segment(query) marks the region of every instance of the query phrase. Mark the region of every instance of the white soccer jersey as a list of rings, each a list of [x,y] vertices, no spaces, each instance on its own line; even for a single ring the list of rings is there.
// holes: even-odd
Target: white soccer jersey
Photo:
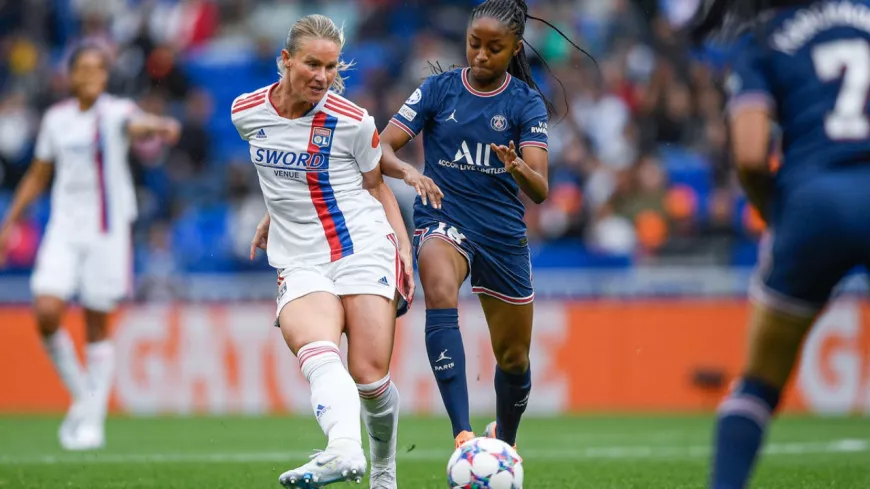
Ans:
[[[52,106],[44,116],[36,143],[35,158],[53,163],[55,177],[51,198],[50,225],[74,230],[78,233],[107,233],[116,230],[128,233],[130,224],[136,217],[135,194],[128,162],[129,140],[126,130],[126,122],[139,109],[133,101],[103,94],[90,109],[82,112],[77,101],[70,99]]]
[[[275,84],[237,97],[232,106],[232,120],[241,137],[249,143],[251,160],[258,170],[259,179],[271,220],[267,251],[270,265],[279,269],[295,265],[331,263],[363,249],[392,232],[381,204],[362,185],[362,174],[376,168],[382,158],[378,134],[373,118],[363,109],[344,98],[330,92],[305,116],[291,120],[280,116],[270,100]]]

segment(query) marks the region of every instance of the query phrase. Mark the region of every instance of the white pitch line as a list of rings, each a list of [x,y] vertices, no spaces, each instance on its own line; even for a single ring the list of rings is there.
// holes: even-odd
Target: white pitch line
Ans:
[[[69,454],[34,456],[0,456],[0,465],[106,464],[212,463],[288,462],[308,459],[312,451],[274,451],[272,452],[226,453],[107,454],[92,453],[88,454]],[[575,449],[531,449],[520,452],[524,458],[531,460],[571,461],[601,459],[671,459],[708,457],[711,453],[711,446],[628,446],[594,447]],[[870,441],[863,439],[842,439],[828,442],[784,443],[774,443],[767,446],[765,453],[772,456],[838,453],[858,453],[870,450]],[[450,452],[444,450],[425,449],[399,453],[399,459],[435,462],[446,462]]]

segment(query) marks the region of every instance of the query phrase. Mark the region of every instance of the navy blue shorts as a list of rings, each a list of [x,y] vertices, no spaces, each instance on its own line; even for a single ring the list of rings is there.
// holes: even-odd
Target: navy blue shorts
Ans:
[[[778,203],[778,208],[771,231],[761,242],[757,270],[750,287],[750,294],[753,299],[779,311],[800,316],[813,316],[825,305],[838,282],[853,268],[870,265],[870,191],[870,172],[859,173],[841,172],[836,174],[823,176],[788,193]]]
[[[449,223],[431,222],[418,227],[414,234],[414,245],[417,255],[422,244],[429,239],[440,239],[449,243],[467,260],[472,289],[475,294],[485,294],[511,304],[521,305],[533,302],[534,298],[530,253],[528,247],[519,252],[508,252],[503,249],[496,249],[476,243],[466,237],[459,228]]]

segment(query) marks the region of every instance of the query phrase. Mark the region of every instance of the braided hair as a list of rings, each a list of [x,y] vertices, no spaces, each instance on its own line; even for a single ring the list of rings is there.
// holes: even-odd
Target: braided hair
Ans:
[[[518,41],[523,41],[540,59],[548,71],[552,74],[552,70],[535,48],[524,39],[525,28],[527,19],[534,19],[545,24],[557,32],[575,48],[591,59],[598,69],[597,63],[594,57],[575,43],[559,29],[546,20],[528,14],[528,7],[525,0],[487,0],[473,9],[469,20],[469,24],[480,18],[492,18],[507,26],[508,30],[515,35]],[[520,49],[518,53],[513,57],[507,71],[512,76],[524,82],[530,87],[540,93],[544,100],[549,116],[553,116],[556,111],[552,103],[544,94],[533,78],[531,68],[524,49]],[[560,79],[554,76],[566,95],[566,90]]]

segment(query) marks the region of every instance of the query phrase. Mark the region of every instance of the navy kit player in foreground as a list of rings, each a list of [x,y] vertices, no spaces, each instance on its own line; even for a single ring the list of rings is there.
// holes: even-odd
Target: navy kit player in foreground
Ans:
[[[547,151],[548,109],[531,75],[522,39],[528,14],[524,0],[489,0],[474,8],[467,31],[466,55],[469,67],[430,76],[407,100],[380,135],[384,143],[383,170],[386,175],[400,178],[417,189],[419,195],[415,203],[415,245],[426,304],[426,344],[429,360],[451,423],[456,447],[475,436],[470,423],[464,348],[458,324],[458,291],[468,275],[485,314],[497,363],[495,378],[497,409],[496,422],[487,427],[487,433],[515,446],[520,419],[527,406],[531,385],[529,357],[533,318],[532,274],[520,190],[538,204],[548,198]],[[425,177],[394,154],[422,131],[424,135]]]
[[[252,256],[258,247],[266,250],[270,264],[280,272],[276,316],[286,344],[297,357],[303,374],[310,383],[312,411],[328,440],[327,448],[303,466],[283,472],[278,481],[286,487],[310,489],[345,480],[360,480],[367,467],[361,444],[361,414],[368,432],[372,467],[370,481],[372,489],[396,489],[396,440],[400,396],[390,378],[389,367],[393,347],[398,289],[409,299],[413,291],[411,245],[395,198],[380,173],[381,148],[374,120],[366,111],[339,95],[344,85],[339,72],[348,67],[339,58],[345,40],[342,31],[327,17],[312,14],[294,23],[277,64],[282,75],[277,83],[237,97],[232,106],[232,120],[241,137],[249,143],[252,164],[256,165],[268,212],[257,229],[252,244]],[[343,365],[338,346],[342,333],[348,338],[347,370]]]
[[[746,488],[770,421],[798,356],[803,339],[829,299],[833,288],[851,268],[870,265],[870,191],[870,118],[867,113],[870,84],[870,2],[863,0],[798,1],[794,0],[719,0],[707,3],[692,33],[697,41],[718,30],[726,13],[733,13],[732,19],[753,24],[739,42],[728,85],[730,91],[729,118],[733,155],[748,198],[769,224],[770,234],[762,245],[757,272],[749,290],[754,303],[750,320],[747,360],[740,380],[718,411],[711,489],[739,489]],[[773,120],[781,127],[783,162],[776,174],[771,173],[767,164]]]

